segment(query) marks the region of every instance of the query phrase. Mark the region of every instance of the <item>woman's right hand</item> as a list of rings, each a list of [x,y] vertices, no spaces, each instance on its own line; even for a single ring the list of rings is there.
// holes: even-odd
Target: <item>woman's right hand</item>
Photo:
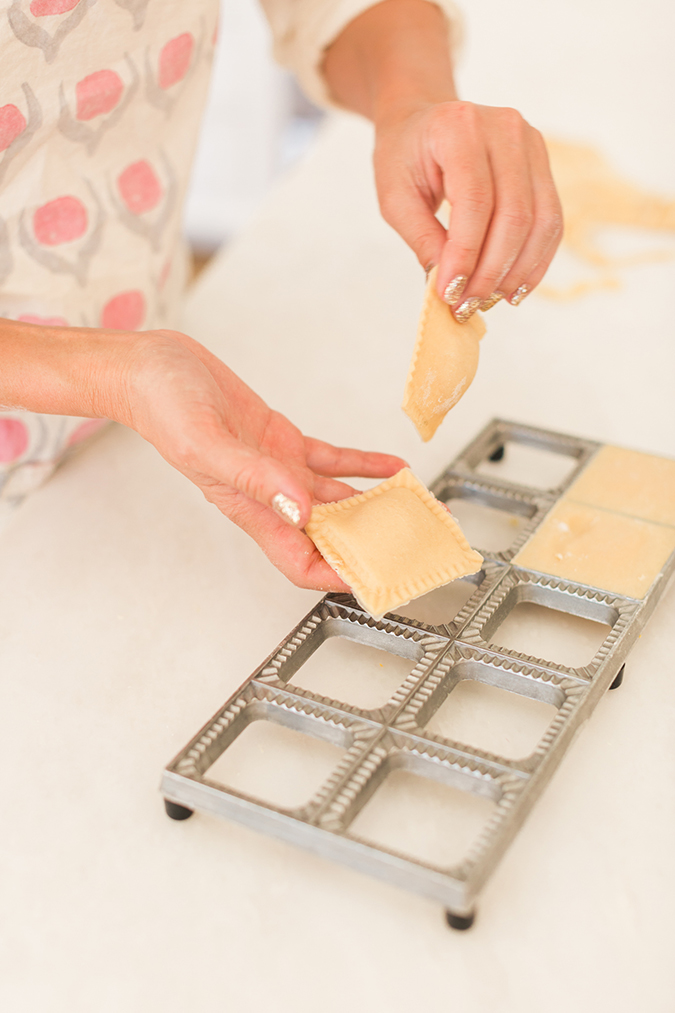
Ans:
[[[254,538],[273,563],[296,585],[319,590],[348,590],[302,530],[314,504],[351,496],[356,490],[338,479],[347,476],[385,479],[406,465],[399,457],[336,447],[303,435],[287,418],[270,408],[220,360],[199,343],[179,332],[163,331],[136,333],[41,327],[2,320],[0,328],[0,404],[48,413],[110,418],[131,427],[152,444],[167,461],[198,486],[223,513]]]

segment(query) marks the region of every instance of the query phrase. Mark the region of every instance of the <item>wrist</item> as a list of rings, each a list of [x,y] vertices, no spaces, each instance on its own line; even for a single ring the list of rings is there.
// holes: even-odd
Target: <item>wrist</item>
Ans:
[[[420,91],[415,92],[411,90],[405,93],[392,91],[382,93],[373,107],[372,120],[376,133],[382,133],[389,128],[394,127],[409,120],[414,116],[423,114],[427,110],[444,104],[459,101],[455,93],[440,94],[440,90],[434,95]]]
[[[327,51],[323,69],[334,99],[339,103],[368,117],[379,127],[407,117],[429,106],[456,99],[451,56],[451,27],[441,9],[429,0],[385,0],[367,10],[350,22]]]
[[[39,326],[2,319],[0,323],[0,405],[40,413],[107,418],[124,422],[128,416],[128,377],[140,343],[148,339],[144,334],[108,331],[84,328]]]

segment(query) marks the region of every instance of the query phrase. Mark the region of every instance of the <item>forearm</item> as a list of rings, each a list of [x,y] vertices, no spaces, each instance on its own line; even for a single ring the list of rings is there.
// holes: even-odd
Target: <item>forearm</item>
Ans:
[[[327,51],[322,69],[333,97],[338,103],[379,123],[393,115],[406,115],[428,105],[455,100],[457,96],[454,83],[448,22],[440,8],[425,0],[384,0],[352,20]]]
[[[50,327],[21,323],[2,318],[0,322],[0,404],[3,408],[20,409],[41,413],[91,417],[106,417],[124,421],[127,414],[125,378],[130,360],[137,352],[140,336],[124,332],[103,331],[84,328]]]

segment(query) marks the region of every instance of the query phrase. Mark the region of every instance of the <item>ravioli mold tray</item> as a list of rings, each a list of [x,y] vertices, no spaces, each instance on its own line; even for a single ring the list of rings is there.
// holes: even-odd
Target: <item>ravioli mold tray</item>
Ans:
[[[160,784],[168,816],[184,820],[196,810],[224,817],[435,900],[444,907],[449,925],[463,930],[472,924],[480,891],[581,728],[605,692],[621,685],[626,655],[644,627],[675,568],[674,552],[641,600],[516,566],[513,558],[603,444],[503,420],[495,419],[469,444],[429,488],[439,499],[466,498],[521,515],[526,520],[506,551],[494,552],[475,546],[485,558],[481,572],[463,579],[475,588],[460,611],[441,625],[430,625],[390,613],[377,622],[349,595],[327,594],[166,767]],[[376,845],[351,830],[352,821],[396,767],[493,801],[492,814],[458,864],[443,868]],[[300,808],[282,808],[209,780],[209,768],[252,721],[271,721],[343,747],[345,753],[322,785]],[[426,722],[462,679],[468,678],[555,706],[556,714],[531,754],[515,761],[427,731]],[[330,637],[343,637],[411,660],[414,667],[385,705],[371,711],[317,695],[290,681],[320,645]],[[492,633],[522,601],[607,624],[608,634],[588,664],[575,668],[493,645]],[[477,470],[485,460],[499,460],[512,444],[525,444],[572,458],[572,468],[560,485],[544,490],[482,475]]]

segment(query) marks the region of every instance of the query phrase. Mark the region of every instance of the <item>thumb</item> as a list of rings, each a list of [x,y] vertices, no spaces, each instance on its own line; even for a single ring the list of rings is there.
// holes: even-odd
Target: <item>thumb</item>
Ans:
[[[438,220],[423,196],[412,184],[405,188],[400,186],[393,188],[384,180],[378,180],[378,196],[382,215],[389,225],[393,227],[416,255],[421,266],[426,270],[438,264],[447,236],[445,228]]]
[[[231,445],[219,453],[210,461],[208,484],[225,484],[253,500],[276,511],[282,518],[294,527],[302,528],[309,519],[312,507],[312,491],[306,482],[277,459],[232,441]]]

